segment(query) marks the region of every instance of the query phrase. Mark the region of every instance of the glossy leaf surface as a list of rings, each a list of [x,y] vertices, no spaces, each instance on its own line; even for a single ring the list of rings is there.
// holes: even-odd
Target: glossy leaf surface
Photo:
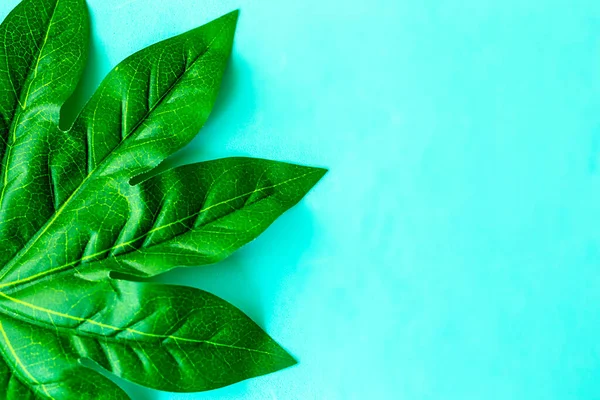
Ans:
[[[85,63],[89,31],[85,0],[24,0],[0,25],[0,157],[0,391],[8,399],[127,399],[127,395],[109,379],[82,365],[81,360],[88,359],[120,377],[159,390],[195,392],[217,388],[294,365],[295,360],[250,319],[227,302],[198,289],[140,282],[141,278],[155,276],[176,267],[201,265],[220,261],[261,234],[278,217],[295,204],[321,179],[325,170],[260,159],[228,158],[174,168],[137,183],[136,177],[152,169],[191,140],[209,118],[232,47],[237,11],[222,17],[202,27],[144,49],[122,62],[109,74],[68,131],[58,129],[59,110],[77,84]]]

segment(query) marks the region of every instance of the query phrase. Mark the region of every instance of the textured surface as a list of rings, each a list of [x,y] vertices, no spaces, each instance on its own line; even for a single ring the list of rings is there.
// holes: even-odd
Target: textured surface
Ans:
[[[425,400],[590,400],[600,398],[599,283],[600,158],[600,5],[597,0],[436,0],[414,1],[382,0],[89,0],[95,39],[93,58],[100,67],[88,70],[84,94],[90,94],[105,74],[124,57],[154,42],[195,27],[239,6],[241,12],[233,56],[215,112],[204,130],[182,156],[186,162],[233,155],[248,155],[331,167],[331,172],[302,204],[278,221],[265,235],[219,266],[168,273],[168,281],[194,285],[218,294],[244,309],[298,358],[299,365],[276,374],[209,393],[183,396],[130,389],[136,399],[315,400],[382,399]],[[0,7],[3,16],[17,1],[1,0]]]
[[[196,29],[144,49],[123,61],[111,72],[68,130],[59,129],[60,107],[72,93],[82,72],[87,52],[89,26],[85,0],[23,0],[0,25],[0,87],[4,92],[0,113],[1,163],[0,174],[0,353],[0,398],[10,400],[33,399],[128,399],[127,394],[100,373],[87,368],[91,361],[123,379],[148,387],[176,392],[195,392],[213,389],[289,367],[296,361],[247,316],[226,301],[196,288],[150,283],[144,280],[178,267],[207,265],[220,261],[261,234],[279,216],[298,202],[324,174],[325,170],[260,159],[228,158],[168,169],[156,174],[144,175],[191,140],[206,122],[215,102],[232,46],[238,13],[233,12]]]

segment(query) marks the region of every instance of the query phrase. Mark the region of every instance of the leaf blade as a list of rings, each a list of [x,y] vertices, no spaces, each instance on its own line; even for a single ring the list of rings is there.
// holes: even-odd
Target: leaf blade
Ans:
[[[30,253],[30,259],[20,261],[21,268],[4,274],[0,289],[33,283],[51,275],[74,269],[81,275],[92,276],[101,271],[114,271],[132,275],[153,276],[179,266],[196,266],[218,262],[257,237],[281,215],[300,201],[306,194],[326,173],[325,169],[308,167],[260,159],[228,158],[190,165],[170,170],[136,186],[121,185],[118,191],[108,192],[106,198],[120,196],[118,209],[132,209],[137,211],[127,216],[111,214],[114,223],[103,229],[96,229],[91,239],[86,238],[78,249],[64,238],[77,239],[71,226],[64,224],[61,231],[55,232],[40,242],[38,250]],[[83,221],[101,221],[111,210],[96,205],[79,208],[64,220],[76,217]],[[66,248],[70,245],[74,247],[71,257],[49,258],[46,248]],[[230,181],[242,182],[225,190]],[[98,226],[99,222],[89,222],[89,226]]]
[[[57,177],[61,201],[69,196],[72,187],[76,188],[94,172],[117,179],[129,179],[151,169],[168,156],[185,145],[197,134],[208,118],[214,105],[220,84],[232,47],[238,12],[234,11],[196,29],[146,48],[124,60],[107,76],[75,122],[67,137],[63,138],[71,145],[67,148],[61,145],[56,148],[55,162],[61,165],[62,175]],[[97,117],[100,109],[103,117]]]
[[[4,93],[0,98],[0,200],[0,242],[4,250],[0,255],[0,265],[9,260],[35,233],[54,211],[55,204],[47,200],[52,191],[48,184],[48,139],[57,128],[60,108],[75,89],[81,75],[86,58],[89,29],[84,0],[23,0],[0,25],[0,86]],[[34,215],[28,210],[37,210]]]
[[[43,288],[30,286],[10,294],[0,293],[0,308],[14,318],[48,334],[55,333],[71,344],[62,346],[76,352],[70,358],[89,358],[108,370],[125,379],[157,389],[180,392],[210,390],[292,366],[297,362],[258,326],[239,310],[218,297],[195,288],[105,279],[94,281],[64,275],[61,280],[47,281]]]
[[[167,171],[140,184],[140,191],[143,198],[154,197],[154,222],[149,230],[138,236],[118,244],[119,251],[100,261],[98,265],[90,265],[90,269],[97,268],[144,276],[153,276],[176,267],[212,264],[221,261],[243,246],[255,239],[285,212],[298,203],[326,173],[326,169],[309,167],[267,160],[238,157],[222,159],[188,165]],[[175,209],[180,202],[190,205],[186,210]],[[132,252],[135,243],[140,243],[143,238],[143,243]],[[84,266],[83,275],[88,268]],[[175,189],[174,184],[181,185]]]

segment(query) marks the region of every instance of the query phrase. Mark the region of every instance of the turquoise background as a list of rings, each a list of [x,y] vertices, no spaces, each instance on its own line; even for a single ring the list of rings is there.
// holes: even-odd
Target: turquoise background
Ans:
[[[201,135],[171,163],[189,162],[233,155],[249,155],[329,167],[332,171],[304,202],[279,220],[261,238],[218,266],[169,273],[162,281],[191,284],[220,295],[243,309],[300,360],[298,367],[206,394],[181,395],[155,392],[127,385],[134,399],[271,399],[292,400],[401,399],[405,400],[534,399],[600,399],[600,5],[597,1],[437,0],[300,0],[89,0],[95,35],[90,67],[66,117],[88,97],[103,76],[124,57],[152,43],[198,26],[236,7],[242,11],[233,57],[215,113]],[[1,0],[0,13],[3,17],[19,0]]]

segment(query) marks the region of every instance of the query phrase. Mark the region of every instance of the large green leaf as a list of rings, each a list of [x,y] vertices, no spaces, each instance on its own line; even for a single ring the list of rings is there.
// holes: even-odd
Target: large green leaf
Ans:
[[[61,106],[74,90],[84,67],[89,31],[84,0],[40,0],[22,2],[10,15],[0,27],[0,154],[2,161],[0,165],[0,237],[2,241],[0,264],[7,262],[40,228],[55,210],[55,204],[49,200],[49,140],[56,134]]]
[[[147,48],[126,59],[109,74],[68,131],[58,129],[59,109],[72,92],[83,69],[89,30],[84,0],[24,0],[0,25],[0,137],[0,266],[0,391],[8,399],[124,399],[128,396],[109,380],[80,363],[85,358],[123,378],[153,388],[171,391],[204,391],[282,369],[296,361],[249,318],[227,302],[198,289],[138,282],[179,266],[196,266],[220,261],[261,234],[275,219],[298,202],[324,174],[325,170],[260,159],[228,158],[174,168],[149,178],[140,177],[190,141],[209,118],[232,47],[238,12],[233,12],[199,28]]]

